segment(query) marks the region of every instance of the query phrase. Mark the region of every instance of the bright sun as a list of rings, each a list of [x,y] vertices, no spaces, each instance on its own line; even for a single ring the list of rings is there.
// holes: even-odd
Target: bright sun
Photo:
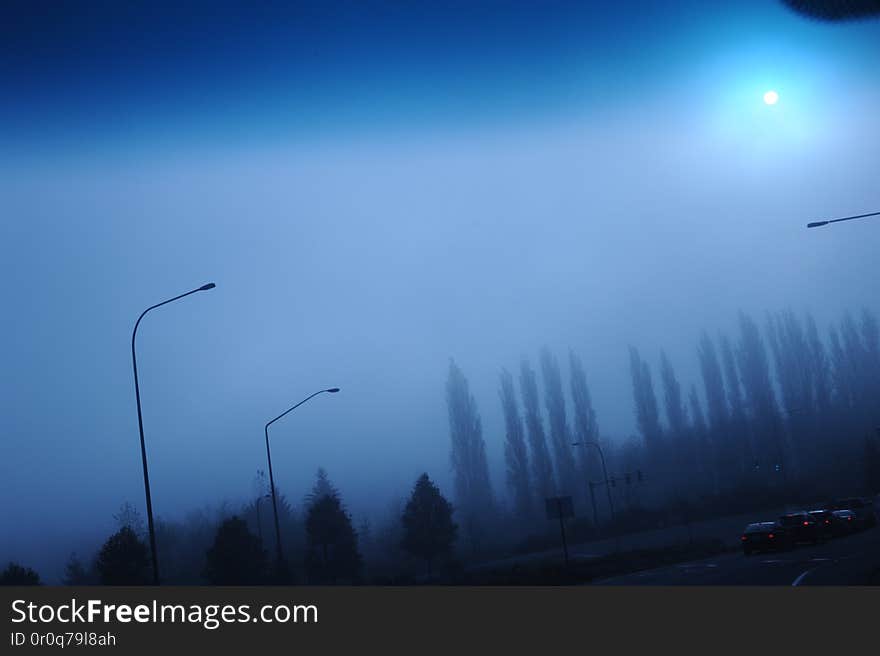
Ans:
[[[765,104],[770,105],[774,105],[779,101],[779,96],[777,92],[773,90],[768,90],[763,97]]]

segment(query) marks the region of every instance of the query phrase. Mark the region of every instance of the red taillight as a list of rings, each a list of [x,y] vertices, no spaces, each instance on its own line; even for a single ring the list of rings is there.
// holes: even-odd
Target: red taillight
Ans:
[[[768,533],[768,538],[771,539],[772,539],[776,536],[772,533],[770,533],[769,535]]]
[[[803,524],[805,526],[809,526],[810,522],[806,521],[804,521]]]
[[[741,541],[747,541],[748,539],[746,535],[742,535],[744,536],[741,536]]]
[[[847,521],[852,521],[852,517],[847,517]]]
[[[825,524],[830,524],[831,522],[830,520],[826,519],[825,522]]]

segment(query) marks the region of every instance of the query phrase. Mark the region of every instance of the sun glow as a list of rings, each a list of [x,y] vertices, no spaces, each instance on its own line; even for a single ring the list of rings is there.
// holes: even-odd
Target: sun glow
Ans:
[[[763,98],[765,104],[770,105],[774,105],[779,101],[779,96],[777,92],[773,90],[769,90],[764,93]]]

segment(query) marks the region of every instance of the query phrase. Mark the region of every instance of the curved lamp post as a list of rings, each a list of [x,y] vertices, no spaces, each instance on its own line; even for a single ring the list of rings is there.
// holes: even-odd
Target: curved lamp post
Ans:
[[[277,507],[276,490],[275,490],[268,431],[269,426],[314,397],[323,393],[336,393],[340,391],[339,388],[334,387],[317,391],[296,404],[267,423],[264,428],[270,481],[270,486],[272,501],[276,539],[277,564],[280,569],[283,560],[278,512]]]
[[[597,442],[585,441],[583,442],[575,442],[571,444],[575,446],[581,445],[586,446],[591,446],[597,449],[599,453],[603,469],[603,473],[612,523],[614,519],[614,511],[611,493],[610,494],[609,480],[603,452],[600,446]]]
[[[147,460],[144,436],[137,366],[135,343],[137,331],[141,321],[147,313],[154,309],[178,300],[195,293],[215,289],[215,283],[208,283],[198,288],[172,298],[149,307],[141,313],[136,322],[132,333],[131,346],[139,431],[147,512],[154,584],[158,586],[160,582],[159,575],[155,535]]]

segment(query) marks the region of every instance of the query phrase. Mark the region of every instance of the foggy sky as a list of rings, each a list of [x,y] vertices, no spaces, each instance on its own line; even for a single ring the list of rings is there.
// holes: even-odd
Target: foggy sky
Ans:
[[[770,2],[751,2],[734,11],[684,2],[673,11],[656,7],[634,20],[627,6],[608,11],[565,3],[505,10],[492,2],[468,12],[434,3],[428,12],[309,8],[243,24],[222,10],[200,34],[199,15],[105,16],[106,23],[8,15],[0,115],[3,293],[0,498],[0,559],[18,558],[52,578],[68,552],[113,529],[112,515],[126,499],[144,509],[129,342],[134,321],[145,307],[213,280],[218,288],[154,311],[142,323],[137,343],[154,512],[171,518],[208,503],[245,500],[256,469],[266,467],[262,424],[317,389],[339,385],[341,394],[320,396],[271,427],[277,485],[298,504],[322,464],[356,516],[378,516],[426,470],[451,495],[448,429],[443,389],[450,357],[464,369],[481,410],[494,488],[505,493],[498,374],[546,345],[562,359],[571,347],[584,359],[602,437],[619,440],[635,432],[626,348],[634,344],[655,368],[663,347],[684,384],[699,383],[695,346],[700,330],[733,332],[736,311],[811,310],[822,328],[846,309],[879,308],[876,287],[880,224],[869,220],[807,231],[807,220],[878,210],[880,22],[830,26],[805,20]],[[780,105],[767,108],[760,98],[769,87],[780,91]]]

